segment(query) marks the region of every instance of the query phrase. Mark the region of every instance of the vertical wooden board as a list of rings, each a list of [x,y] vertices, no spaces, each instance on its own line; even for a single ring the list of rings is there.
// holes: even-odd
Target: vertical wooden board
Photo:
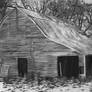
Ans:
[[[15,67],[17,63],[16,60],[16,58],[12,56],[7,56],[3,58],[2,61],[4,65],[9,65],[9,72],[8,70],[9,76],[13,74],[17,75],[16,74],[17,68]]]
[[[8,76],[9,66],[10,65],[3,64],[1,68],[0,76],[1,75],[3,77],[7,77]]]
[[[9,69],[9,76],[15,75],[19,75],[18,74],[17,64],[13,65],[11,65]]]

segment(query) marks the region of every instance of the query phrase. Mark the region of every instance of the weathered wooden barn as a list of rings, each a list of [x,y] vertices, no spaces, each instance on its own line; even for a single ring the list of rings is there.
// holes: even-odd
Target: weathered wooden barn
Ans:
[[[28,75],[31,75],[32,72],[35,71],[41,75],[42,76],[47,76],[54,77],[60,75],[58,76],[62,76],[62,72],[60,60],[61,62],[63,57],[63,60],[66,60],[65,57],[69,57],[72,58],[74,55],[75,57],[69,61],[75,62],[76,61],[79,66],[79,67],[83,68],[85,59],[85,55],[79,55],[73,52],[68,48],[62,45],[60,45],[56,43],[51,41],[44,37],[44,36],[32,21],[31,21],[26,17],[19,11],[15,9],[13,11],[5,21],[3,24],[1,29],[0,30],[0,70],[1,68],[0,75],[1,77],[10,76],[18,76],[18,62],[22,60],[23,62],[23,60],[27,62],[27,67]],[[83,69],[86,70],[88,69]],[[76,60],[77,58],[77,61]]]

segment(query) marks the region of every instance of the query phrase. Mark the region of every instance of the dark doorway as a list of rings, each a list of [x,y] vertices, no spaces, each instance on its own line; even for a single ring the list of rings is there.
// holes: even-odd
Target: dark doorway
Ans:
[[[59,56],[58,59],[57,68],[58,66],[58,76],[64,76],[69,78],[74,77],[78,77],[79,75],[79,57],[77,56]]]
[[[92,55],[87,55],[86,58],[86,75],[88,76],[92,76]]]
[[[18,75],[21,77],[23,77],[27,75],[27,65],[28,61],[27,63],[27,58],[18,58]]]

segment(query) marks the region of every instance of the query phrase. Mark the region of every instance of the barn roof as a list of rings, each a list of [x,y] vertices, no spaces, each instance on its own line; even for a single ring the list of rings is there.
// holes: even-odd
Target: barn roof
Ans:
[[[5,55],[9,55],[6,53],[11,53],[12,51],[12,56],[13,55],[17,56],[17,54],[20,55],[16,52],[19,50],[19,51],[23,50],[27,52],[28,51],[29,51],[31,47],[30,48],[31,43],[32,40],[34,44],[43,44],[43,47],[45,47],[44,50],[46,53],[52,53],[53,51],[56,52],[69,52],[69,53],[72,51],[63,45],[61,45],[49,40],[42,34],[34,23],[26,17],[19,11],[13,10],[13,12],[10,14],[9,15],[3,23],[3,24],[0,30],[0,56],[2,56],[1,54]],[[9,11],[10,13],[12,10],[11,8]],[[30,45],[26,46],[26,44],[30,44]],[[16,53],[16,55],[14,54],[13,53]],[[49,49],[46,48],[50,47],[49,48]],[[26,49],[26,50],[24,49],[25,47]],[[17,15],[16,13],[17,11]]]

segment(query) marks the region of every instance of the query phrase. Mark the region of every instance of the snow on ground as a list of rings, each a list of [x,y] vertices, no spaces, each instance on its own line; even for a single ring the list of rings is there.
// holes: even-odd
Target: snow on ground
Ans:
[[[28,82],[23,79],[20,81],[19,80],[13,81],[13,79],[11,83],[0,82],[0,92],[92,92],[92,87],[91,89],[92,85],[92,82],[80,82],[78,79],[75,83],[73,80],[55,80],[52,82],[53,81],[43,80],[41,81],[39,85],[37,81],[30,81]]]

